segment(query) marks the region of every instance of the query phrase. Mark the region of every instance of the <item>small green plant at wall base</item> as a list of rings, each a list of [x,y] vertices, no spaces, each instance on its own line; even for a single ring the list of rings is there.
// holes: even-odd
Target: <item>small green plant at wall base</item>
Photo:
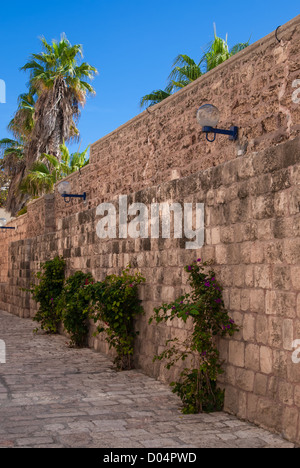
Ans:
[[[222,364],[216,344],[216,337],[231,336],[239,329],[229,316],[222,298],[222,289],[215,276],[214,271],[208,271],[209,262],[202,263],[200,258],[191,265],[184,267],[189,274],[189,283],[193,291],[181,297],[170,304],[164,304],[158,308],[154,309],[154,316],[150,319],[149,324],[154,320],[158,323],[171,321],[176,318],[185,322],[192,320],[192,333],[185,341],[181,342],[176,338],[167,341],[165,350],[159,355],[155,356],[153,360],[167,360],[166,367],[169,369],[179,361],[185,361],[188,357],[192,365],[181,371],[179,382],[172,382],[173,391],[181,398],[183,405],[183,413],[188,414],[202,412],[220,411],[223,407],[224,397],[224,391],[217,387],[217,377],[223,373]]]
[[[91,296],[86,286],[94,283],[93,276],[89,273],[83,273],[82,271],[78,271],[67,279],[61,293],[61,296],[58,303],[58,308],[65,330],[70,334],[70,346],[78,347],[82,347],[86,345],[86,341],[89,328],[88,323],[89,317],[91,313]]]
[[[65,262],[63,258],[56,256],[54,259],[41,264],[41,270],[34,276],[38,281],[37,285],[33,284],[31,289],[27,290],[27,291],[31,292],[33,299],[39,304],[39,308],[33,320],[41,324],[41,329],[50,334],[58,333],[58,328],[61,318],[57,306],[64,283],[65,277]]]
[[[130,265],[119,275],[113,275],[107,276],[103,282],[96,283],[87,287],[91,292],[93,298],[94,314],[93,318],[95,323],[99,321],[102,323],[97,329],[98,333],[106,332],[106,339],[110,346],[116,350],[117,355],[115,359],[115,364],[119,370],[132,369],[132,360],[134,349],[134,340],[138,333],[134,328],[134,319],[144,311],[138,296],[138,285],[145,282],[145,278],[139,273],[130,274]]]

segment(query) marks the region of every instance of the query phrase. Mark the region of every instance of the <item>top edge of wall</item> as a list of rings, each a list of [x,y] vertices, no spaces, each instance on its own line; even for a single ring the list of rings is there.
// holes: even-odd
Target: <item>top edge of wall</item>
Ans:
[[[91,155],[92,157],[93,148],[98,144],[110,138],[110,137],[138,121],[148,117],[161,107],[177,99],[178,95],[186,93],[201,83],[205,83],[216,71],[220,71],[224,68],[230,67],[234,63],[239,60],[250,55],[258,48],[273,42],[279,44],[278,40],[275,35],[276,29],[266,36],[252,44],[245,49],[241,51],[212,70],[206,73],[190,84],[175,93],[161,102],[152,106],[150,111],[147,109],[126,122],[98,140],[91,145]],[[288,22],[283,25],[280,25],[280,29],[278,33],[284,41],[282,35],[295,27],[295,25],[300,24],[300,14]]]

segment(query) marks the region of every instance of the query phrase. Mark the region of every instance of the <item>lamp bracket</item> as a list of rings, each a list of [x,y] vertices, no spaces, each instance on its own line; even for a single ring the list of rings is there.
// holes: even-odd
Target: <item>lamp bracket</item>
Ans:
[[[202,130],[205,134],[206,132],[206,137],[209,142],[211,142],[215,141],[216,135],[217,134],[229,135],[229,140],[234,141],[236,141],[238,137],[238,127],[234,126],[233,126],[229,128],[231,129],[230,130],[226,130],[210,127],[203,127]],[[208,136],[209,133],[214,133],[214,139],[212,140],[209,139]]]

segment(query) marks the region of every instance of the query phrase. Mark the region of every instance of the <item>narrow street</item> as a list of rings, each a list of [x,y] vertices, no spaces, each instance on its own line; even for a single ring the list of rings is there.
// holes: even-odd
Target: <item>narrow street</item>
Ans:
[[[48,336],[41,333],[33,334],[36,323],[0,311],[0,339],[6,343],[6,363],[0,363],[0,447],[68,448],[72,447],[93,448],[226,448],[265,448],[276,447],[293,448],[294,445],[269,432],[239,420],[233,416],[223,413],[191,415],[182,415],[180,411],[180,401],[171,391],[169,387],[137,371],[118,373],[114,370],[110,358],[89,349],[69,349],[64,336]]]

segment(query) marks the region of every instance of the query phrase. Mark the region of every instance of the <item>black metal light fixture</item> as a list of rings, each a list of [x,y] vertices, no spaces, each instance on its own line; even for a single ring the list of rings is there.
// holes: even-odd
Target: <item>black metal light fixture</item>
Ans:
[[[70,193],[70,183],[67,181],[61,181],[57,187],[58,191],[62,196],[64,199],[65,203],[70,203],[72,197],[73,198],[82,198],[85,202],[86,198],[86,193],[85,191],[82,195],[76,194],[74,194]]]
[[[214,142],[216,138],[216,134],[221,134],[228,135],[230,140],[235,141],[238,137],[238,127],[234,126],[231,127],[230,130],[226,130],[215,128],[219,124],[220,114],[218,108],[210,104],[205,104],[198,109],[197,114],[197,119],[198,123],[202,126],[202,130],[206,135],[206,139],[210,142]],[[213,139],[209,139],[208,134],[210,133],[214,134]]]
[[[7,221],[6,218],[0,218],[0,229],[3,230],[15,230],[16,228],[14,227],[6,226]]]

